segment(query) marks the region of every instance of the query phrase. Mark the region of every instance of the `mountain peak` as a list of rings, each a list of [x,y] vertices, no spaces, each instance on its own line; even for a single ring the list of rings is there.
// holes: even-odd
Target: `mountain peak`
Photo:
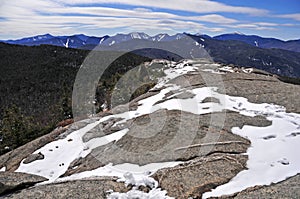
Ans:
[[[236,30],[233,34],[242,35],[246,35],[244,33],[237,31]]]

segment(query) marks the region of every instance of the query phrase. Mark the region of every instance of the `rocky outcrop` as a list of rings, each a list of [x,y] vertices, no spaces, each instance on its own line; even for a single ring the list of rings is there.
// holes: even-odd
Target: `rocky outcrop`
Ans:
[[[16,173],[8,172],[0,172],[0,195],[1,195],[14,191],[26,188],[32,186],[37,183],[42,182],[47,180],[46,178],[39,176],[24,173],[20,173],[14,172]]]
[[[198,158],[192,161],[182,165],[171,168],[163,169],[155,173],[153,176],[159,183],[163,189],[168,190],[169,196],[174,197],[180,199],[185,199],[190,197],[195,198],[201,198],[202,194],[207,191],[227,182],[232,178],[239,172],[244,169],[247,161],[247,156],[242,155],[216,154],[206,157]]]
[[[221,75],[221,79],[219,74],[211,74],[208,72],[202,72],[200,73],[193,73],[185,75],[180,76],[170,81],[170,83],[173,83],[187,87],[203,87],[205,86],[218,87],[218,92],[233,96],[246,97],[250,102],[257,103],[267,103],[280,105],[286,108],[287,112],[291,112],[300,113],[300,100],[294,100],[300,98],[300,86],[280,81],[276,76],[272,76],[267,74],[245,73],[228,73]]]
[[[0,157],[0,168],[5,167],[7,171],[11,172],[16,170],[23,159],[28,158],[30,158],[27,156],[33,156],[31,155],[34,151],[50,142],[55,140],[61,134],[67,129],[64,128],[58,128],[56,129],[50,133],[37,139],[30,142],[20,147],[1,156]]]
[[[36,154],[31,154],[22,162],[25,164],[27,164],[37,160],[41,160],[44,159],[44,155],[40,152]]]
[[[94,149],[84,162],[88,162],[94,158],[104,165],[113,162],[119,164],[127,162],[142,165],[148,164],[152,162],[162,162],[180,160],[187,160],[218,152],[227,153],[245,153],[250,144],[248,140],[235,135],[231,133],[231,128],[235,126],[241,127],[247,124],[249,125],[254,124],[258,126],[267,126],[271,124],[269,121],[261,117],[248,117],[232,112],[228,112],[208,114],[199,116],[194,114],[180,111],[172,111],[160,110],[149,115],[145,115],[137,118],[130,122],[129,132],[117,142],[104,145]],[[213,127],[210,123],[212,118],[222,117],[226,114],[225,126],[221,129],[217,126]],[[175,141],[171,146],[160,149],[171,142],[180,130],[181,141]],[[203,138],[207,135],[211,135],[212,143],[207,145],[208,140]],[[82,166],[82,171],[85,170],[86,166]],[[151,118],[151,123],[146,122]],[[161,121],[163,117],[166,121]],[[193,127],[197,124],[197,128]]]
[[[4,196],[3,199],[8,199],[31,198],[36,198],[51,199],[55,198],[60,199],[66,198],[79,199],[86,199],[91,198],[106,199],[108,194],[112,191],[125,192],[129,190],[123,183],[119,183],[115,181],[117,179],[111,178],[102,178],[104,179],[85,180],[66,182],[61,183],[53,184],[42,185],[26,189],[23,190],[14,194],[9,194]]]
[[[233,196],[228,197],[229,198],[242,199],[263,198],[269,198],[292,199],[296,199],[300,198],[300,176],[299,174],[286,180],[278,183],[276,184],[272,184],[269,186],[258,186],[250,188],[247,189]]]
[[[127,123],[130,123],[129,132],[116,143],[112,143],[93,149],[92,153],[85,158],[79,159],[73,162],[64,176],[97,168],[112,162],[119,164],[127,162],[142,165],[154,162],[177,161],[186,161],[198,157],[206,156],[210,154],[219,153],[239,154],[244,153],[250,145],[249,141],[241,137],[231,133],[231,128],[235,126],[241,127],[245,125],[268,126],[271,122],[262,117],[249,117],[243,116],[234,112],[224,112],[201,115],[202,116],[180,111],[172,111],[160,110],[149,115],[141,116]],[[221,129],[217,126],[213,127],[210,123],[212,118],[222,118],[226,116],[224,125]],[[174,139],[179,130],[181,137],[181,142],[177,140],[173,145],[161,150],[161,147],[170,143],[170,140]],[[212,143],[206,144],[209,140],[204,137],[211,134]],[[151,125],[144,128],[148,123],[151,118]],[[162,118],[166,120],[162,123]],[[194,125],[198,126],[195,129]]]
[[[116,164],[130,163],[142,166],[152,163],[171,162],[183,162],[175,167],[161,169],[151,175],[158,183],[160,188],[167,191],[169,196],[181,199],[190,198],[200,198],[206,192],[228,182],[240,172],[246,169],[248,157],[246,153],[251,144],[247,137],[242,137],[232,133],[234,128],[241,129],[246,126],[265,127],[271,126],[272,122],[267,114],[255,115],[249,114],[241,114],[238,103],[236,109],[220,109],[199,114],[177,109],[158,108],[145,114],[124,121],[119,115],[100,122],[94,127],[86,131],[82,137],[82,144],[92,143],[90,148],[84,148],[83,152],[88,151],[87,155],[80,154],[70,161],[60,177],[66,177],[86,171],[90,171],[111,163]],[[202,71],[200,66],[198,71],[189,73],[170,80],[170,84],[180,85],[180,89],[174,89],[164,94],[153,106],[158,106],[170,100],[187,100],[197,96],[192,90],[207,87],[218,87],[217,92],[233,96],[245,97],[251,102],[260,104],[265,103],[285,106],[288,112],[300,113],[300,101],[295,99],[300,99],[300,86],[282,82],[270,74],[251,70],[234,70],[228,73],[224,70],[221,75]],[[24,189],[17,193],[4,196],[8,198],[106,198],[108,189],[120,192],[125,192],[129,190],[123,183],[117,182],[115,177],[95,179],[86,179],[42,185]],[[159,94],[164,87],[156,88],[124,105],[117,106],[109,112],[100,114],[96,117],[76,122],[66,127],[57,129],[50,134],[9,153],[0,157],[0,168],[4,166],[10,171],[15,170],[24,158],[24,163],[30,164],[35,161],[43,161],[44,153],[31,154],[36,150],[47,143],[57,139],[64,139],[73,132],[82,128],[106,116],[116,115],[128,111],[136,111],[141,106],[140,101]],[[299,180],[299,175],[278,184],[251,188],[231,196],[238,198],[265,198],[268,194],[280,198],[289,197],[294,191],[297,197],[296,186]],[[223,103],[221,98],[213,97],[205,97],[195,103],[205,105],[202,110],[208,110],[210,105]],[[115,141],[99,140],[104,144],[96,145],[98,140],[105,136],[111,135],[122,130],[129,130]],[[266,140],[275,138],[273,134],[260,138]],[[297,132],[291,132],[290,136],[298,136]],[[282,189],[288,189],[283,194],[278,193]]]

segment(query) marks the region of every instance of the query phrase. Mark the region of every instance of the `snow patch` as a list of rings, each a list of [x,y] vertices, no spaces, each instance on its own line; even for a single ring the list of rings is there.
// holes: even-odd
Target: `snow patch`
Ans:
[[[109,42],[109,46],[111,46],[115,44],[116,42],[113,40],[110,44]]]
[[[109,164],[103,167],[98,168],[94,170],[88,171],[83,172],[76,174],[63,178],[58,179],[58,181],[74,180],[99,176],[114,176],[119,178],[117,182],[124,182],[126,186],[131,185],[133,186],[133,189],[126,193],[122,193],[114,192],[113,193],[111,189],[106,192],[111,192],[108,198],[114,199],[117,198],[141,198],[166,199],[171,197],[166,196],[167,192],[162,190],[158,186],[158,182],[153,179],[150,175],[151,175],[161,168],[173,167],[183,162],[163,162],[161,163],[153,163],[141,166],[134,164],[127,163],[116,165]],[[146,186],[150,188],[150,191],[147,193],[137,190],[139,186]]]
[[[69,48],[69,37],[66,42],[67,43],[63,45],[67,48]]]
[[[159,188],[154,188],[156,189],[152,189],[147,193],[137,190],[130,190],[129,192],[123,193],[116,192],[112,193],[108,196],[108,199],[131,199],[135,198],[142,199],[173,199],[173,197],[166,196],[167,192],[168,191],[162,190]]]
[[[253,104],[244,99],[235,97],[231,97],[229,98],[236,101],[232,104],[230,109],[235,110],[245,115],[254,116],[260,115],[265,116],[268,120],[272,121],[272,125],[265,127],[250,126],[246,125],[241,129],[237,127],[232,128],[232,132],[250,140],[251,142],[251,147],[246,151],[249,158],[247,162],[247,170],[242,171],[229,182],[214,189],[210,192],[204,193],[203,198],[216,197],[224,195],[229,195],[257,185],[269,185],[272,183],[277,183],[297,174],[300,173],[300,161],[298,151],[300,140],[300,136],[290,136],[292,133],[299,132],[300,126],[300,114],[292,113],[286,113],[284,107],[267,104]],[[240,107],[237,107],[237,103],[239,103]]]
[[[138,34],[140,33],[134,32],[130,34],[132,39],[142,39],[140,35]]]
[[[77,158],[84,157],[91,152],[90,148],[96,147],[95,142],[97,140],[91,140],[87,144],[83,143],[82,138],[83,135],[98,125],[103,120],[99,120],[69,134],[66,138],[54,141],[46,145],[34,152],[34,154],[41,152],[44,156],[44,159],[32,162],[28,164],[23,164],[23,160],[16,172],[21,172],[39,175],[49,179],[51,181],[55,181],[58,177],[66,172],[71,162]],[[98,146],[105,144],[114,140],[120,139],[127,131],[126,129],[117,132],[113,134],[102,137],[102,140],[98,140]]]
[[[165,34],[161,34],[157,36],[157,38],[158,36],[157,41],[161,41],[166,35]]]
[[[102,44],[105,39],[104,37],[100,40],[99,44]]]

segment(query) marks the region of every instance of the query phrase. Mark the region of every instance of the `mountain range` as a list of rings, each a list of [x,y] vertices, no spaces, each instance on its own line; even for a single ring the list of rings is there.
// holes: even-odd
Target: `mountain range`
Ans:
[[[96,45],[109,46],[128,41],[137,39],[144,40],[161,42],[172,41],[181,39],[185,35],[191,35],[186,33],[178,33],[174,35],[162,34],[158,34],[154,36],[150,36],[145,33],[141,32],[134,32],[127,34],[117,34],[113,36],[109,36],[107,35],[99,37],[93,36],[87,36],[83,34],[77,34],[69,36],[54,36],[50,34],[39,35],[15,40],[2,40],[2,42],[12,44],[17,44],[21,45],[34,46],[44,44],[51,45],[60,46],[68,48],[79,48],[90,49]],[[287,50],[296,52],[300,52],[300,39],[294,40],[285,41],[274,38],[266,38],[255,35],[246,35],[239,33],[229,33],[211,37],[207,35],[202,35],[200,34],[192,35],[204,39],[212,39],[226,41],[240,41],[256,47],[264,48],[268,49],[275,48]]]
[[[227,40],[231,40],[244,42],[250,45],[262,48],[268,48],[266,49],[275,48],[287,50],[298,52],[300,52],[300,39],[296,40],[283,41],[275,38],[266,38],[255,35],[247,35],[235,33],[236,34],[224,34],[217,36],[213,37],[214,39],[226,41]]]
[[[49,34],[41,35],[15,40],[9,40],[1,41],[4,43],[31,46],[48,45],[59,46],[65,48],[71,48],[87,50],[112,51],[123,51],[127,52],[129,49],[140,48],[134,52],[139,55],[148,57],[154,59],[171,59],[178,61],[183,58],[193,58],[204,51],[206,52],[205,58],[209,58],[216,62],[227,64],[232,64],[244,67],[249,66],[264,70],[271,73],[283,76],[292,77],[300,77],[300,40],[283,41],[275,38],[265,38],[254,35],[246,35],[239,33],[225,34],[213,37],[207,35],[197,34],[179,33],[174,35],[160,34],[154,36],[150,36],[145,33],[139,32],[134,32],[127,34],[118,34],[111,36],[106,35],[102,37],[88,36],[80,34],[69,36],[53,36]],[[174,49],[176,52],[180,51],[183,56],[179,56],[169,51],[163,50],[167,45],[169,49]],[[147,49],[143,49],[146,45]]]

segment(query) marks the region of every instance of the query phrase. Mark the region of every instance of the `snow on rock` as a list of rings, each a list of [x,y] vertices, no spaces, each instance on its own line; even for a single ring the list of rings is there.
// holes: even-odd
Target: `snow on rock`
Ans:
[[[230,66],[226,66],[220,67],[220,65],[217,65],[213,68],[215,69],[207,68],[201,69],[201,71],[208,72],[216,74],[220,74],[233,73],[237,73],[241,72],[246,73],[248,74],[253,72],[254,69],[252,68],[242,68],[244,67],[240,68],[234,68]]]
[[[124,182],[126,186],[131,185],[133,186],[133,189],[126,193],[113,192],[107,197],[112,199],[121,198],[139,198],[144,199],[148,198],[159,199],[166,199],[171,197],[166,196],[167,192],[158,188],[158,182],[153,179],[154,178],[148,177],[159,169],[169,167],[173,167],[183,162],[177,162],[171,162],[153,163],[141,166],[134,164],[127,163],[116,165],[109,164],[103,167],[98,168],[94,170],[88,171],[83,172],[76,174],[63,178],[58,179],[58,181],[74,180],[92,177],[99,176],[115,176],[119,178],[118,181],[120,182]],[[146,186],[150,188],[150,191],[147,193],[137,190],[139,186]]]
[[[126,121],[161,109],[186,111],[198,115],[227,110],[233,111],[246,116],[262,116],[273,122],[272,125],[267,127],[245,126],[241,129],[237,127],[232,128],[232,132],[250,140],[251,146],[247,152],[249,159],[247,163],[248,169],[241,172],[229,182],[216,188],[210,192],[206,192],[203,197],[219,196],[234,193],[256,185],[267,185],[281,181],[300,172],[300,160],[297,153],[300,140],[300,114],[286,112],[284,107],[272,104],[263,103],[259,104],[249,102],[245,97],[235,97],[218,93],[218,89],[214,87],[188,88],[182,88],[178,85],[170,84],[166,84],[169,80],[192,71],[199,71],[192,60],[183,60],[171,68],[165,69],[166,76],[160,79],[155,88],[163,88],[157,94],[139,101],[137,109],[114,115],[107,116],[78,130],[73,132],[63,139],[57,140],[48,144],[33,153],[44,153],[44,159],[35,161],[28,164],[21,163],[16,172],[22,172],[39,175],[48,178],[50,182],[72,180],[86,178],[94,176],[116,176],[121,181],[127,184],[132,184],[135,188],[142,185],[151,187],[150,193],[145,193],[134,189],[126,193],[111,193],[109,198],[129,198],[135,196],[139,198],[168,198],[165,191],[159,189],[156,181],[149,176],[154,172],[161,168],[170,167],[180,164],[180,162],[153,163],[142,166],[127,163],[116,165],[112,163],[94,170],[79,173],[63,178],[58,177],[65,173],[72,161],[80,157],[84,157],[90,153],[92,149],[120,139],[130,130],[126,128],[112,134],[92,139],[85,143],[82,140],[83,135],[101,123],[113,117],[123,119],[114,125],[120,124]],[[202,70],[221,74],[228,72],[235,72],[232,67],[225,66],[216,70],[208,69]],[[189,92],[193,94],[191,98],[185,99],[178,99],[173,97],[184,92]],[[210,102],[202,103],[203,100],[208,97],[213,97],[218,99],[219,103]],[[166,94],[174,91],[174,94],[167,96]],[[243,72],[251,72],[251,68]],[[162,103],[157,103],[163,99]]]
[[[161,41],[166,35],[167,34],[161,34],[157,35],[157,41]]]
[[[164,70],[164,73],[167,75],[164,77],[159,79],[158,83],[157,84],[154,88],[159,88],[165,85],[168,81],[177,77],[181,75],[186,74],[189,72],[196,71],[198,70],[198,67],[191,65],[193,64],[191,60],[182,60],[182,61],[177,63],[174,68],[169,68]]]
[[[300,114],[290,113],[286,113],[284,108],[279,106],[267,104],[254,104],[249,102],[244,99],[235,97],[228,98],[236,101],[232,104],[232,110],[236,109],[238,111],[242,114],[251,116],[260,115],[265,116],[268,120],[272,121],[272,125],[267,127],[245,126],[241,129],[237,127],[232,128],[232,132],[248,139],[251,141],[251,146],[246,153],[249,157],[247,164],[248,169],[241,172],[228,183],[220,186],[210,192],[204,193],[203,198],[215,197],[225,195],[229,195],[243,190],[250,187],[258,185],[268,185],[282,181],[289,177],[293,176],[300,173],[300,161],[298,151],[300,141],[300,137],[295,134],[300,131]],[[234,105],[237,102],[242,103],[239,108]]]
[[[109,46],[111,46],[115,44],[116,42],[113,40],[110,44],[109,42]]]
[[[47,178],[51,181],[55,180],[61,175],[65,173],[69,166],[72,161],[80,157],[84,157],[91,152],[92,147],[96,147],[94,138],[87,143],[83,143],[82,138],[84,134],[92,129],[99,124],[103,120],[99,120],[69,134],[66,138],[57,140],[47,144],[41,148],[34,152],[34,154],[38,153],[42,153],[44,155],[44,159],[35,161],[28,164],[25,164],[22,162],[16,172],[21,172],[39,175]],[[120,131],[113,134],[102,137],[102,140],[96,140],[99,147],[100,146],[106,144],[111,141],[116,140],[126,133],[126,129]]]
[[[219,70],[217,71],[225,72],[229,72],[234,73],[235,72],[233,68],[229,66],[225,66],[217,69]]]
[[[104,37],[100,40],[99,45],[102,44],[105,39]]]
[[[179,87],[174,85],[170,85],[165,89],[164,89],[158,94],[140,101],[140,105],[136,111],[131,111],[105,117],[98,121],[88,125],[85,127],[69,134],[66,138],[55,141],[48,144],[33,153],[42,153],[46,157],[42,160],[35,161],[28,164],[21,163],[19,167],[16,171],[39,175],[47,178],[51,181],[55,181],[61,175],[65,173],[72,161],[80,157],[84,157],[90,153],[92,149],[120,139],[128,132],[128,129],[124,129],[109,135],[92,139],[85,143],[82,140],[83,135],[95,127],[102,122],[111,118],[111,117],[120,118],[124,118],[123,120],[115,124],[116,125],[133,118],[143,115],[151,113],[161,108],[161,107],[153,105],[158,101],[162,100],[165,94],[173,90],[179,89]],[[177,69],[167,70],[167,79],[173,78],[186,73],[195,69],[195,68],[185,65],[186,61],[177,66]],[[180,109],[179,105],[178,109]]]
[[[202,69],[203,72],[209,72],[215,74],[227,74],[225,72],[221,72],[214,69]]]
[[[166,195],[168,193],[164,190],[159,189],[161,188],[155,188],[157,189],[152,189],[147,193],[137,190],[131,190],[128,192],[124,193],[120,193],[116,192],[112,193],[108,196],[108,199],[131,199],[135,198],[142,199],[173,199],[173,198]]]
[[[130,129],[124,129],[119,131],[118,131],[112,134],[110,134],[106,136],[96,138],[92,139],[85,143],[86,146],[91,150],[99,146],[107,144],[113,141],[117,141],[123,137],[129,130]]]
[[[130,34],[131,38],[134,39],[142,39],[140,35],[138,34],[140,33],[134,32]]]
[[[0,172],[5,172],[6,171],[6,167],[2,167],[0,170]]]
[[[252,73],[253,72],[253,68],[245,68],[247,69],[243,69],[241,70],[245,73]]]
[[[63,45],[67,48],[69,48],[69,37],[66,42],[67,43]]]
[[[111,163],[99,168],[90,171],[86,171],[79,173],[74,174],[70,176],[58,179],[58,181],[76,180],[86,178],[98,176],[114,176],[118,177],[120,182],[125,182],[126,185],[145,186],[153,187],[157,187],[157,183],[154,179],[149,176],[158,170],[162,168],[173,167],[181,163],[183,163],[179,161],[175,162],[171,162],[151,163],[146,165],[140,166],[136,164],[126,163],[115,165]]]

